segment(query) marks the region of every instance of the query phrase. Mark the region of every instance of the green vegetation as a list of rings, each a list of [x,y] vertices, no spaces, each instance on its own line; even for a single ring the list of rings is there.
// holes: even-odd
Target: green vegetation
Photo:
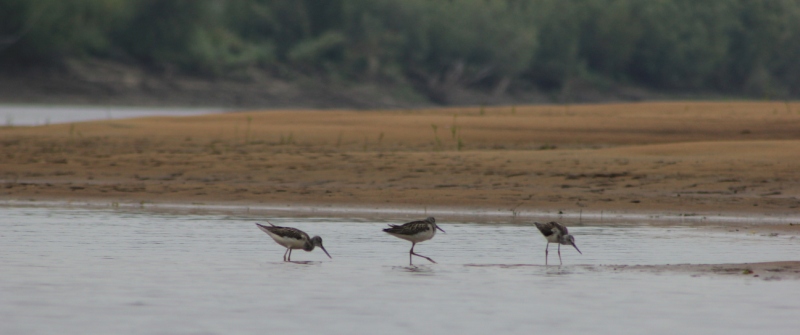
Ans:
[[[284,136],[283,134],[280,134],[280,139],[279,144],[282,145],[288,145],[295,144],[294,135],[293,137],[293,132],[289,132],[288,136]]]
[[[216,77],[245,77],[253,71],[267,71],[278,76],[314,75],[346,82],[373,81],[414,88],[434,101],[445,101],[448,91],[462,86],[491,93],[536,89],[556,93],[570,92],[570,85],[581,83],[603,88],[618,84],[642,86],[662,90],[718,92],[785,99],[800,95],[800,1],[790,0],[570,0],[325,0],[0,0],[0,64],[5,68],[28,66],[58,66],[66,60],[90,57],[137,63],[152,70],[173,71]]]
[[[438,149],[440,149],[442,147],[442,143],[439,137],[438,136],[438,125],[434,124],[431,124],[432,129],[433,129],[436,147]]]

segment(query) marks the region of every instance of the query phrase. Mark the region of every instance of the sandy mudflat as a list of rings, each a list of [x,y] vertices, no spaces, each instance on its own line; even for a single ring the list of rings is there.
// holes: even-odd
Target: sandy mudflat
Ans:
[[[380,111],[261,111],[186,117],[158,117],[30,127],[0,127],[0,202],[86,201],[98,204],[222,204],[240,206],[293,206],[299,210],[327,208],[412,209],[448,208],[453,213],[491,211],[535,218],[535,213],[638,214],[694,218],[709,215],[752,218],[730,224],[729,229],[757,229],[759,233],[799,235],[800,227],[800,103],[750,102],[674,102],[654,103]],[[685,272],[694,275],[717,274],[758,275],[760,279],[800,278],[800,262],[779,263],[639,266],[608,266],[597,269],[605,271]]]
[[[800,279],[800,261],[781,261],[778,262],[738,263],[730,264],[677,264],[655,265],[573,265],[563,268],[570,272],[574,268],[579,268],[591,271],[604,272],[636,272],[656,274],[666,273],[673,274],[686,274],[694,277],[707,276],[719,277],[718,276],[746,278],[750,277],[765,280],[781,280],[785,279],[794,280]],[[547,267],[541,264],[468,264],[464,266],[473,267],[506,268],[531,267]],[[557,264],[549,267],[556,269],[561,269]]]
[[[0,200],[82,200],[111,203],[278,204],[302,204],[314,207],[357,206],[388,208],[449,208],[482,209],[512,213],[536,212],[591,213],[648,213],[670,215],[741,215],[798,217],[800,202],[800,103],[766,102],[673,102],[590,105],[559,105],[383,111],[260,111],[189,117],[157,117],[44,126],[0,128]]]
[[[653,273],[684,273],[694,276],[716,276],[739,277],[748,277],[759,278],[765,280],[800,279],[800,262],[795,261],[779,262],[744,263],[732,264],[685,264],[663,265],[607,265],[596,267],[588,267],[595,270],[612,271],[631,271]]]

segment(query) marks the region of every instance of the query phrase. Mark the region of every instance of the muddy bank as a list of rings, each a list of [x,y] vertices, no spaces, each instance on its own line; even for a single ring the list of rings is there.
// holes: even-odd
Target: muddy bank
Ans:
[[[800,262],[796,261],[786,261],[782,262],[745,263],[735,264],[685,264],[663,265],[609,265],[589,267],[591,269],[597,269],[605,271],[626,272],[640,272],[660,274],[661,273],[682,273],[690,275],[694,277],[707,276],[721,276],[734,278],[738,277],[743,278],[748,277],[765,280],[781,280],[785,279],[796,280],[800,279]]]
[[[741,102],[698,103],[676,102],[562,106],[531,106],[382,111],[259,111],[188,117],[158,117],[30,127],[0,127],[1,200],[85,200],[125,204],[192,203],[248,205],[299,204],[310,206],[351,206],[419,209],[442,207],[508,212],[509,218],[526,211],[564,214],[641,213],[695,217],[705,215],[760,215],[766,217],[795,217],[800,205],[800,132],[800,104]]]
[[[611,272],[661,274],[683,274],[693,277],[706,277],[751,278],[769,281],[786,280],[800,280],[800,261],[781,261],[777,262],[742,263],[720,264],[677,264],[655,265],[570,265],[562,268],[566,271],[570,271],[575,267],[594,272]],[[467,267],[496,268],[547,267],[541,264],[466,264]],[[554,269],[560,269],[559,265],[550,265]]]

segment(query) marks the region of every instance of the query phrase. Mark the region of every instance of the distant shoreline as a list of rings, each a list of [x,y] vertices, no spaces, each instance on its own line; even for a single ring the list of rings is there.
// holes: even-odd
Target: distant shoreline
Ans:
[[[106,60],[88,59],[79,61],[69,61],[61,68],[43,69],[35,68],[0,72],[0,104],[24,104],[151,107],[250,109],[390,109],[427,108],[439,106],[482,106],[548,104],[573,104],[670,100],[685,99],[732,99],[732,97],[710,92],[660,92],[636,87],[619,85],[600,89],[590,86],[574,87],[568,97],[552,92],[543,92],[535,89],[495,94],[473,89],[453,87],[447,102],[434,102],[419,92],[392,84],[371,81],[331,82],[315,77],[301,77],[290,80],[263,73],[248,79],[217,78],[176,73],[156,73],[139,66]]]
[[[76,106],[21,104],[0,104],[0,126],[44,126],[53,124],[108,120],[114,120],[153,116],[186,116],[226,112],[221,108],[179,108],[153,107],[149,108],[121,106]]]
[[[382,206],[378,204],[339,204],[298,202],[292,203],[238,202],[218,201],[202,202],[176,201],[110,201],[94,198],[77,197],[68,199],[42,196],[25,199],[10,199],[0,200],[0,207],[71,208],[93,210],[105,209],[145,211],[169,213],[224,213],[232,215],[261,215],[295,217],[311,217],[318,216],[352,218],[356,217],[393,218],[397,217],[412,218],[428,216],[447,217],[450,221],[490,223],[497,222],[529,224],[535,221],[552,220],[587,226],[642,224],[646,223],[665,227],[685,225],[715,227],[736,227],[774,232],[795,231],[800,232],[800,215],[789,213],[774,215],[757,212],[714,212],[686,214],[678,212],[661,212],[642,210],[593,211],[581,212],[530,209],[517,212],[506,210],[483,207],[451,206]]]

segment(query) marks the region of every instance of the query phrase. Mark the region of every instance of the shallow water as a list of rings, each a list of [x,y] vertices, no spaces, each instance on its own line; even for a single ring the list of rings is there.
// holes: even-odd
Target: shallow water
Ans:
[[[768,331],[772,334],[794,334],[800,325],[800,281],[765,281],[748,277],[692,277],[687,274],[658,274],[593,270],[585,264],[638,264],[725,263],[794,260],[800,252],[800,240],[675,226],[670,228],[630,225],[570,228],[583,255],[570,248],[563,248],[564,267],[544,267],[544,241],[533,226],[440,222],[447,232],[417,246],[416,251],[440,262],[436,265],[416,257],[417,268],[407,267],[409,243],[380,232],[386,223],[372,220],[270,218],[271,223],[301,228],[312,235],[321,235],[333,261],[320,252],[294,251],[292,260],[309,262],[304,264],[281,262],[284,250],[254,226],[255,218],[244,216],[160,214],[134,211],[3,207],[0,226],[0,334],[247,334],[315,332],[341,334],[365,333],[396,334],[405,333],[438,334],[537,333],[560,334],[605,333],[692,334],[739,334]],[[557,264],[556,246],[551,246],[550,263]],[[531,266],[496,267],[501,264],[526,264]]]
[[[61,123],[80,122],[85,121],[119,119],[152,116],[185,116],[215,113],[219,113],[223,109],[197,108],[168,108],[164,107],[154,108],[113,106],[100,107],[84,106],[58,106],[36,105],[0,105],[0,126],[36,126]]]

